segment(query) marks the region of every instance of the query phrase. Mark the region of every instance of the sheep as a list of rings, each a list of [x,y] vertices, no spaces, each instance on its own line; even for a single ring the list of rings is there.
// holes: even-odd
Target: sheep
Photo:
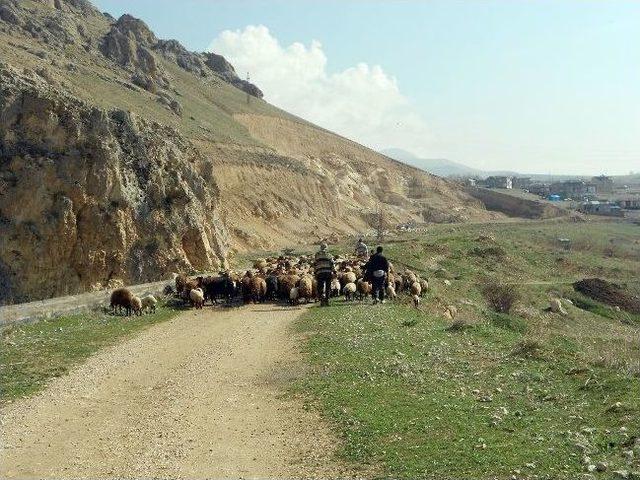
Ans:
[[[298,303],[299,296],[299,292],[298,287],[292,287],[289,292],[289,302],[292,306],[293,305]]]
[[[278,279],[279,290],[280,294],[280,298],[285,299],[289,299],[289,294],[292,288],[296,286],[300,279],[297,275],[293,274],[285,274],[279,276]]]
[[[176,291],[179,296],[183,291],[185,286],[188,281],[189,280],[187,276],[183,274],[182,274],[175,276],[175,281]]]
[[[331,297],[334,297],[339,296],[341,288],[340,282],[338,278],[334,278],[331,280],[330,289],[330,293]]]
[[[142,302],[140,298],[134,295],[131,299],[131,306],[129,316],[130,316],[132,312],[139,316],[143,314],[142,306]]]
[[[200,288],[194,288],[189,291],[189,297],[191,301],[193,306],[197,309],[201,309],[203,307],[204,301],[204,293],[202,289]]]
[[[313,299],[313,284],[312,277],[306,275],[301,278],[298,284],[299,298],[304,298],[307,304],[312,297]]]
[[[125,288],[120,288],[113,291],[110,298],[110,307],[114,313],[120,312],[124,308],[127,315],[130,315],[131,307],[131,301],[133,297],[132,293],[129,289]]]
[[[271,300],[275,300],[277,296],[278,292],[278,277],[272,273],[269,273],[265,279],[267,287],[266,295],[266,299]]]
[[[147,309],[151,312],[155,313],[156,311],[157,300],[154,296],[149,294],[142,298],[142,307],[143,311],[147,310]]]
[[[354,299],[357,288],[356,284],[352,282],[345,284],[343,288],[343,293],[345,297],[345,301],[350,301]]]
[[[345,284],[348,283],[356,283],[357,276],[356,275],[353,271],[348,271],[344,274],[344,278]]]
[[[557,313],[561,315],[567,315],[567,311],[564,309],[560,299],[556,298],[554,298],[550,300],[550,310],[555,313]]]
[[[419,308],[421,300],[421,299],[418,294],[414,294],[412,297],[413,301],[413,304],[415,308]]]
[[[419,282],[421,289],[421,294],[420,292],[421,297],[429,288],[429,285],[427,280],[421,279],[420,278]]]
[[[267,285],[265,279],[258,276],[252,276],[249,281],[249,296],[251,300],[254,303],[262,302],[263,301],[267,291]]]
[[[391,300],[395,300],[397,295],[396,296],[396,292],[394,286],[390,284],[386,288],[386,293],[387,297]]]
[[[406,270],[404,275],[405,285],[410,287],[412,284],[418,281],[417,277],[412,271],[408,270]]]
[[[357,290],[359,294],[360,300],[364,300],[369,294],[371,294],[372,289],[372,285],[368,282],[363,280],[364,279],[359,279],[357,282]]]
[[[410,291],[412,295],[416,296],[420,296],[422,291],[422,288],[419,282],[415,281],[417,282],[413,282],[410,286]]]

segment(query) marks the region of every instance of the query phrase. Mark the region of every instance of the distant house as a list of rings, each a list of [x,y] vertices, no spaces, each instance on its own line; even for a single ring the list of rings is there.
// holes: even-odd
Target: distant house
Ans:
[[[484,183],[487,188],[491,188],[512,189],[513,185],[512,177],[508,176],[490,176],[485,179]]]
[[[464,179],[464,182],[466,186],[473,187],[477,186],[477,179],[472,177],[468,177]]]
[[[624,213],[621,208],[621,207],[613,203],[607,202],[589,201],[582,204],[579,209],[582,212],[587,214],[609,216],[623,217]]]
[[[534,183],[530,185],[529,185],[528,189],[530,193],[541,196],[542,197],[547,197],[550,193],[550,187],[548,184],[542,183]]]
[[[613,193],[614,189],[614,182],[612,178],[604,175],[596,176],[591,178],[591,183],[595,184],[597,189],[597,193]]]
[[[597,188],[595,184],[577,180],[568,180],[566,181],[552,183],[550,187],[550,194],[559,195],[562,199],[566,199],[570,198],[574,199],[591,198],[595,197],[597,192]]]
[[[630,210],[636,210],[640,209],[640,197],[630,197],[617,200],[616,203],[620,208]]]
[[[513,188],[522,189],[528,189],[531,184],[531,178],[529,177],[513,177],[512,182],[512,184]]]

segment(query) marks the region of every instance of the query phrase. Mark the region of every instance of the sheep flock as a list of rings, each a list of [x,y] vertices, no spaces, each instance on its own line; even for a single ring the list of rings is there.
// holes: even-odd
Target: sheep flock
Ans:
[[[271,302],[276,302],[296,305],[303,303],[315,302],[318,297],[317,284],[313,269],[314,255],[291,256],[285,255],[278,257],[258,258],[250,269],[243,271],[226,270],[215,276],[197,276],[193,277],[183,274],[174,274],[173,283],[166,285],[163,294],[193,308],[200,309],[208,303],[212,305],[222,304],[226,305]],[[365,260],[354,256],[338,255],[335,259],[336,270],[330,285],[330,298],[343,297],[346,302],[365,301],[372,295],[372,285],[365,277]],[[419,299],[429,288],[428,281],[409,269],[399,273],[391,263],[385,293],[388,300],[393,301],[402,293],[408,294],[413,300],[414,305],[419,305]],[[155,311],[157,300],[151,294],[139,299],[126,288],[121,288],[114,291],[111,296],[111,307],[115,313],[121,312],[127,315],[140,315],[149,311]]]

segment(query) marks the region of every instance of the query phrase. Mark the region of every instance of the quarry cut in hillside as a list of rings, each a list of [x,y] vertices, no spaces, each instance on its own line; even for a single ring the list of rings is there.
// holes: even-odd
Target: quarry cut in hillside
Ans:
[[[501,217],[452,183],[403,164],[296,117],[265,102],[258,87],[240,79],[227,60],[213,52],[190,52],[175,40],[159,40],[143,21],[126,14],[116,19],[97,10],[86,0],[0,0],[0,142],[0,303],[25,301],[109,286],[162,279],[174,272],[212,271],[225,264],[227,253],[306,244],[328,237],[361,234],[376,225],[379,211],[384,211],[388,228],[405,221],[454,222],[488,220]]]

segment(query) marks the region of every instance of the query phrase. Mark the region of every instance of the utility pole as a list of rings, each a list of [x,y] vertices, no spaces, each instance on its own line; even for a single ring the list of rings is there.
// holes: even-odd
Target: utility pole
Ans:
[[[247,91],[246,95],[246,99],[247,105],[249,105],[251,100],[250,98],[251,96]],[[246,80],[248,84],[250,81],[250,77],[249,72],[247,72],[246,76]]]

